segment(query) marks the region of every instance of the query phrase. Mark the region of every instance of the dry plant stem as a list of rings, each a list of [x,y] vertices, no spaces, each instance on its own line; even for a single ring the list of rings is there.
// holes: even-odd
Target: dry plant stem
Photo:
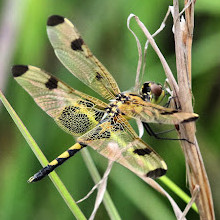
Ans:
[[[130,14],[127,20],[127,27],[132,34],[135,38],[137,44],[138,52],[139,57],[138,62],[136,74],[136,77],[134,90],[137,91],[138,91],[138,90],[140,86],[140,74],[142,63],[142,50],[140,42],[138,38],[134,32],[130,27],[130,22],[131,18],[135,15],[131,14]]]
[[[144,25],[139,19],[136,15],[135,17],[136,21],[146,36],[154,50],[157,54],[160,60],[165,72],[170,84],[172,91],[173,89],[174,95],[175,97],[179,90],[179,89],[176,81],[169,66],[166,61],[160,50],[156,44],[152,36]]]
[[[171,12],[170,6],[169,8],[168,6],[168,10],[158,30],[155,30],[157,31],[153,34],[152,35],[153,38],[157,35],[164,29],[166,25],[166,21],[168,17]],[[143,61],[144,59],[142,71],[141,81],[141,83],[145,72],[146,65],[146,61],[147,49],[149,44],[149,40],[147,38],[147,40],[144,47],[144,56]]]
[[[187,64],[188,78],[190,83],[191,81],[191,56],[192,42],[193,38],[194,20],[194,0],[191,1],[193,1],[189,8],[188,6],[185,11],[186,23],[187,31],[186,29],[187,34],[186,39],[182,39],[187,41],[185,41],[187,56]],[[185,5],[187,4],[187,0],[185,0]],[[190,85],[190,90],[191,88],[191,83]]]
[[[109,160],[108,165],[108,167],[107,167],[105,172],[101,180],[93,186],[93,187],[86,196],[85,196],[81,199],[76,202],[76,203],[80,203],[87,199],[96,189],[106,191],[107,182],[108,178],[109,175],[113,165],[113,161]],[[102,198],[101,201],[103,198],[102,196]]]
[[[195,134],[196,128],[194,123],[187,123],[180,126],[179,134],[180,138],[185,138],[195,143],[194,145],[189,143],[185,141],[181,141],[181,145],[185,156],[187,169],[187,173],[191,194],[193,194],[194,189],[197,184],[200,188],[200,192],[195,200],[197,206],[200,214],[200,219],[205,220],[211,220],[215,219],[214,212],[212,197],[209,183],[199,148],[197,140]],[[192,102],[191,85],[191,51],[193,28],[193,24],[194,2],[188,7],[186,9],[186,29],[181,29],[180,23],[179,8],[179,4],[178,0],[173,0],[174,12],[174,36],[175,40],[176,62],[177,74],[179,89],[178,98],[181,107],[183,111],[188,112],[193,112]]]
[[[192,205],[197,197],[200,190],[200,187],[197,185],[196,185],[193,192],[192,197],[190,201],[187,205],[185,209],[184,210],[183,214],[180,219],[181,220],[183,220],[190,209]]]
[[[98,188],[97,196],[96,199],[93,211],[89,219],[89,220],[93,220],[95,217],[97,211],[103,199],[105,191],[106,191],[108,177],[112,168],[114,161],[109,160],[108,162],[108,166],[104,174],[100,184]]]

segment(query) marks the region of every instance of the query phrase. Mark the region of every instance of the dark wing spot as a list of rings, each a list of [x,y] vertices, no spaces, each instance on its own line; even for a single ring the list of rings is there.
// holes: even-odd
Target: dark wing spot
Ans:
[[[53,15],[49,17],[47,21],[47,26],[55,26],[64,22],[64,17],[57,15]]]
[[[152,151],[150,149],[146,148],[144,149],[135,149],[133,152],[141,156],[143,156],[147,154],[150,154]]]
[[[57,79],[52,76],[50,78],[45,85],[49,90],[51,90],[57,88],[58,81],[57,80]]]
[[[83,51],[82,48],[83,43],[84,45],[84,40],[83,42],[82,38],[80,38],[73,40],[71,43],[71,47],[72,49],[77,51],[78,50]]]
[[[103,78],[99,72],[96,72],[96,79],[99,81]]]
[[[15,65],[12,67],[12,71],[13,77],[18,77],[22,75],[27,71],[28,71],[28,66],[26,65]]]
[[[175,113],[178,113],[178,110],[172,110],[174,111],[166,112],[162,112],[161,115],[171,115]]]
[[[166,174],[167,170],[166,170],[162,168],[157,168],[157,169],[150,171],[146,174],[146,176],[154,179],[162,176]]]
[[[194,117],[189,118],[182,121],[181,123],[185,123],[194,121],[198,119],[198,116],[194,116]]]

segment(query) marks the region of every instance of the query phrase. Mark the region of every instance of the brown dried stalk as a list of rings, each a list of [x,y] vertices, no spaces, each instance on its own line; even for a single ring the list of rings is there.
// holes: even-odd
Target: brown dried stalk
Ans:
[[[193,112],[192,102],[191,83],[191,52],[193,35],[194,21],[194,1],[186,8],[185,12],[185,16],[186,22],[184,23],[180,21],[179,8],[179,4],[178,0],[173,0],[174,12],[174,35],[175,41],[176,63],[178,83],[179,87],[179,91],[177,95],[178,99],[180,105],[182,110],[186,112]],[[196,144],[191,144],[185,141],[181,141],[181,146],[185,155],[187,171],[187,176],[191,193],[192,195],[195,187],[199,186],[200,192],[197,197],[195,201],[199,211],[200,219],[211,220],[215,219],[212,196],[210,187],[208,179],[196,137],[195,135],[196,129],[195,123],[188,123],[180,125],[179,130],[179,138],[185,138],[195,143]],[[185,0],[185,5],[189,3]]]

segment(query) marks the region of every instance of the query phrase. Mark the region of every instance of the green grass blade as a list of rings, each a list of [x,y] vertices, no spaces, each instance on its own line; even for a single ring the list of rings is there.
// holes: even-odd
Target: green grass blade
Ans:
[[[4,105],[10,115],[14,121],[18,128],[36,156],[42,165],[43,166],[47,166],[48,162],[46,158],[26,128],[12,107],[4,96],[0,89],[0,99]],[[86,218],[85,217],[64,185],[56,173],[53,171],[49,176],[55,186],[70,209],[71,211],[77,219],[81,220],[85,220]]]

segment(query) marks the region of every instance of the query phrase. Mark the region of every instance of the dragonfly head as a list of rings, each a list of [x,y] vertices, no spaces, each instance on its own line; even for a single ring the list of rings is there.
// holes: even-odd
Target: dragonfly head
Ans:
[[[165,96],[165,91],[162,86],[161,84],[149,81],[146,81],[142,86],[140,92],[141,97],[146,101],[153,103],[158,104],[162,101]]]

